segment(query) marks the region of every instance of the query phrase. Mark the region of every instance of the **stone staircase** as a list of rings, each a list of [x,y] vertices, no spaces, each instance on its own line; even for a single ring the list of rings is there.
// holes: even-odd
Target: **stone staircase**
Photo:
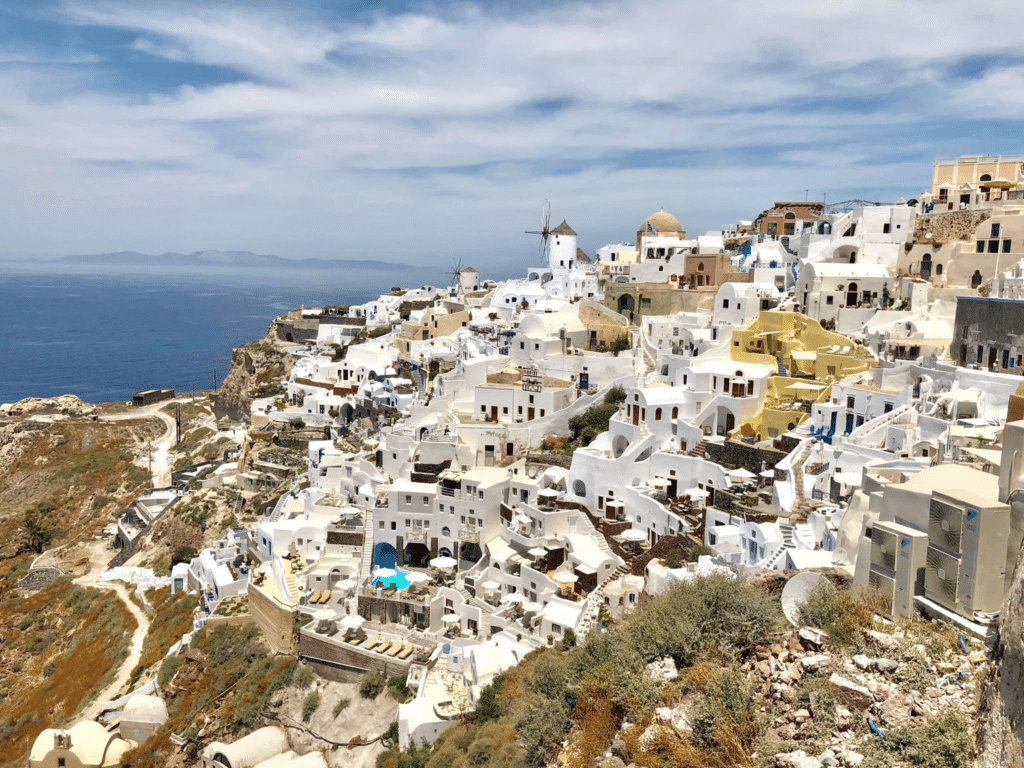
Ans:
[[[791,526],[806,521],[808,513],[811,509],[811,505],[806,498],[804,490],[804,475],[803,468],[812,449],[813,441],[809,441],[793,466],[795,501],[793,511],[789,518]]]
[[[364,540],[360,568],[360,573],[361,581],[366,581],[371,577],[373,549],[374,545],[374,531],[373,527],[374,521],[372,510],[364,510]]]
[[[700,458],[704,458],[708,445],[708,440],[702,440],[697,445],[685,452],[690,456]]]
[[[783,376],[788,376],[788,372],[783,364],[781,359],[777,359],[777,369],[778,375]]]

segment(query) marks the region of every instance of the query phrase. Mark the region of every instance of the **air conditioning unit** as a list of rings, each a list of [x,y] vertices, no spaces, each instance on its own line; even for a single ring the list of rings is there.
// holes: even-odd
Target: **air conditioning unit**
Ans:
[[[925,579],[925,595],[931,600],[948,609],[959,612],[958,597],[958,588],[960,572],[960,560],[945,552],[933,546],[929,546],[927,553],[927,565]]]
[[[896,583],[894,578],[882,574],[873,570],[869,574],[869,586],[878,593],[880,600],[880,612],[887,617],[892,617],[895,602],[896,590]]]
[[[958,489],[954,491],[933,492],[932,508],[940,507],[939,514],[944,519],[950,517],[961,520],[959,535],[953,535],[954,524],[943,529],[938,542],[930,540],[930,548],[939,548],[957,556],[959,563],[957,583],[956,611],[967,618],[975,618],[975,614],[992,614],[1000,612],[1005,594],[1006,558],[1010,525],[1010,510],[1008,505],[999,503],[993,498]],[[954,553],[950,544],[955,541],[958,550]],[[947,509],[956,509],[956,515]]]
[[[893,522],[878,522],[873,526],[870,564],[869,583],[879,590],[885,604],[881,612],[889,618],[912,616],[914,609],[914,597],[924,592],[926,556],[928,545],[928,533]]]

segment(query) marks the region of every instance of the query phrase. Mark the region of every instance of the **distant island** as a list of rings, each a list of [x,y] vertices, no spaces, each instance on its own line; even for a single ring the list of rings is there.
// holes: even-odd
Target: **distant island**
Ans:
[[[59,265],[61,269],[148,271],[173,270],[255,268],[269,270],[293,270],[297,268],[382,270],[420,270],[424,268],[403,263],[361,259],[322,259],[316,258],[290,259],[268,254],[258,254],[246,251],[228,251],[204,250],[186,254],[168,252],[157,255],[128,251],[115,252],[102,254],[70,255],[53,259],[26,258],[0,259],[0,267],[19,271],[40,269]]]

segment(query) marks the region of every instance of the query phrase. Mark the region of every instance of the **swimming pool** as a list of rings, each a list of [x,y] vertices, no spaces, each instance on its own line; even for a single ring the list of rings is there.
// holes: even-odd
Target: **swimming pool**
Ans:
[[[400,590],[406,589],[410,583],[406,577],[406,573],[400,570],[396,569],[397,572],[395,576],[383,578],[378,578],[372,583],[376,586],[390,587],[393,584]]]

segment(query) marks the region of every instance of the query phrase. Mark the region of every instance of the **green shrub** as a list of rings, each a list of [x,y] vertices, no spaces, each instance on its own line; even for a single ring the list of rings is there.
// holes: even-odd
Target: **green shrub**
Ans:
[[[304,690],[309,688],[314,679],[314,675],[313,671],[309,666],[301,665],[296,672],[294,679],[294,683],[299,689]]]
[[[403,676],[393,676],[387,680],[387,688],[390,695],[400,703],[404,703],[409,701],[413,698],[414,693],[406,684],[406,678]]]
[[[339,717],[342,712],[349,707],[351,703],[351,699],[346,697],[347,698],[342,698],[337,701],[332,711],[334,719],[335,718]]]
[[[183,657],[179,655],[176,655],[165,658],[162,662],[159,669],[157,677],[158,684],[163,687],[169,684],[183,663]]]
[[[397,745],[399,737],[399,726],[397,721],[393,721],[385,732],[381,736],[381,741],[382,745],[389,749]]]
[[[377,670],[372,670],[363,676],[360,682],[359,689],[360,694],[363,698],[376,699],[387,685],[387,679],[381,671]]]
[[[313,690],[304,698],[302,708],[302,720],[307,723],[320,705],[321,701],[321,697],[319,691]]]
[[[604,403],[618,405],[622,403],[626,400],[627,392],[620,386],[616,386],[609,389],[604,398]]]
[[[613,340],[609,346],[609,350],[617,357],[619,352],[629,350],[632,348],[632,338],[630,332],[625,332]]]
[[[923,726],[898,728],[890,731],[882,738],[871,739],[866,743],[864,768],[879,768],[897,765],[913,766],[917,768],[970,768],[974,763],[975,742],[970,724],[958,713],[950,713],[932,720]]]
[[[731,669],[721,671],[713,683],[705,690],[705,694],[696,707],[694,713],[693,736],[697,745],[704,749],[721,749],[719,742],[726,733],[737,738],[745,748],[749,748],[758,734],[758,728],[753,688],[749,686],[741,672]]]
[[[830,642],[836,648],[849,647],[861,643],[865,631],[873,626],[875,612],[873,607],[869,605],[867,593],[862,594],[860,600],[847,590],[838,590],[829,581],[823,581],[812,589],[799,613],[800,622],[806,625],[821,629],[828,633]]]
[[[504,712],[504,708],[496,697],[502,686],[502,675],[498,674],[492,681],[481,690],[474,713],[474,718],[478,724],[482,724],[499,719]]]
[[[173,552],[171,556],[171,568],[178,563],[190,563],[194,558],[198,557],[198,553],[196,549],[192,547],[178,547]]]
[[[574,647],[577,643],[577,638],[575,632],[570,628],[566,628],[563,634],[563,638],[562,642],[565,647],[568,648]]]
[[[305,423],[303,419],[297,417],[292,419],[288,422],[289,426],[293,429],[302,429],[305,427]]]

